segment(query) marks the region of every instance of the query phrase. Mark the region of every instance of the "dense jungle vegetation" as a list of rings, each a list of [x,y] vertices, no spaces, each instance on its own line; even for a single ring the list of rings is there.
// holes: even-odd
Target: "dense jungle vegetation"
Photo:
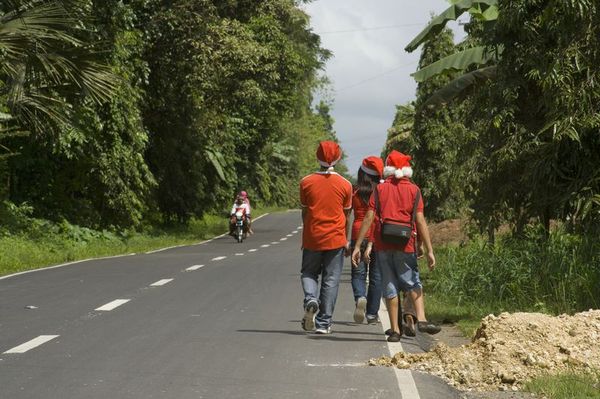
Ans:
[[[423,189],[429,221],[460,218],[471,221],[473,239],[457,247],[439,248],[440,267],[426,283],[445,304],[463,305],[476,315],[505,310],[537,310],[557,313],[578,311],[600,306],[600,247],[597,240],[600,221],[600,3],[590,0],[568,1],[538,0],[455,0],[445,12],[433,18],[430,23],[405,49],[412,52],[422,44],[419,70],[413,75],[418,84],[415,102],[398,106],[384,152],[397,149],[414,155],[416,181]],[[445,22],[458,19],[462,14],[470,14],[466,38],[456,45]]]
[[[207,220],[225,226],[209,216],[230,207],[235,191],[246,189],[255,206],[295,207],[299,179],[315,168],[314,153],[318,140],[336,139],[327,102],[312,108],[313,93],[325,84],[319,73],[331,53],[320,46],[320,38],[310,30],[308,17],[295,0],[7,0],[0,2],[0,233],[4,238],[2,248],[14,248],[14,241],[36,241],[52,235],[57,241],[83,243],[166,226],[202,225]],[[31,252],[27,244],[22,253]]]
[[[308,17],[293,0],[179,0],[10,0],[0,3],[0,198],[3,203],[3,229],[17,206],[21,214],[93,228],[135,228],[144,223],[183,222],[228,207],[236,190],[246,189],[256,205],[295,206],[298,179],[313,168],[314,150],[319,139],[334,138],[327,103],[311,109],[312,94],[322,83],[317,74],[330,54],[310,30]]]

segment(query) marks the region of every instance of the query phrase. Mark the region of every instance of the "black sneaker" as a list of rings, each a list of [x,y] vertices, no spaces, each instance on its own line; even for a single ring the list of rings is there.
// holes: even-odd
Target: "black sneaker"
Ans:
[[[379,320],[377,316],[368,315],[366,316],[367,322],[367,324],[371,325],[378,324],[379,322]]]
[[[315,328],[315,317],[318,312],[319,308],[318,304],[315,300],[311,300],[307,302],[305,308],[305,312],[301,323],[303,330],[308,331],[313,331]]]
[[[441,327],[438,326],[430,322],[426,321],[418,321],[417,324],[418,331],[427,333],[428,334],[433,335],[438,333],[441,331]]]

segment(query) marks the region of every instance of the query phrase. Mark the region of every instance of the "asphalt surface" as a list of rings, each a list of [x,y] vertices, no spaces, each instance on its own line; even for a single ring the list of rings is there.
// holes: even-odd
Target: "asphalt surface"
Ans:
[[[352,319],[354,305],[350,283],[349,260],[345,263],[331,335],[308,334],[301,330],[302,294],[300,282],[301,236],[299,211],[266,215],[254,224],[255,234],[240,244],[227,235],[198,245],[168,249],[159,252],[96,260],[0,279],[0,399],[175,398],[451,398],[460,396],[440,380],[421,373],[367,365],[368,359],[389,354],[390,350],[383,334],[384,325],[356,325]],[[391,349],[420,352],[428,343],[422,336],[419,340],[403,338],[402,345]]]

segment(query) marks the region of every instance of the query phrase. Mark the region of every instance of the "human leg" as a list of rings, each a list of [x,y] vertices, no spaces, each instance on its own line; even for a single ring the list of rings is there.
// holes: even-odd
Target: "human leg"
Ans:
[[[400,260],[397,264],[399,266],[398,271],[401,284],[409,299],[412,304],[417,320],[417,327],[419,331],[426,332],[430,334],[437,334],[441,329],[433,323],[428,322],[425,315],[422,285],[419,274],[417,261],[414,254],[402,253],[397,253]]]
[[[319,278],[322,268],[322,252],[305,249],[303,251],[301,273],[301,282],[304,294],[303,306],[304,314],[301,324],[303,329],[307,331],[312,331],[315,327],[315,319],[319,309],[318,294],[318,286]]]
[[[332,323],[332,318],[338,293],[339,283],[341,276],[343,266],[344,254],[344,248],[322,251],[322,277],[319,300],[320,303],[319,312],[316,317],[316,328],[329,328]]]
[[[393,251],[379,251],[377,254],[377,260],[382,278],[382,286],[385,287],[385,297],[388,316],[390,321],[391,331],[386,331],[387,334],[395,337],[391,340],[397,342],[402,332],[399,322],[398,311],[399,311],[398,288],[398,279],[394,269],[394,262]]]
[[[355,310],[353,316],[355,323],[362,323],[365,317],[365,314],[367,302],[366,295],[366,285],[367,267],[364,261],[360,261],[357,266],[351,265],[351,283],[353,291],[355,303]],[[354,247],[354,241],[351,244],[351,252]]]
[[[351,273],[351,283],[353,291],[355,301],[362,297],[366,297],[366,284],[367,268],[364,261],[361,261],[356,267],[352,266]]]
[[[404,298],[402,306],[404,327],[404,331],[405,335],[410,336],[415,336],[416,334],[415,326],[416,320],[416,313],[414,309],[414,305],[412,300],[410,296],[405,292],[403,294]]]
[[[375,252],[371,252],[371,260],[368,266],[369,270],[368,274],[369,276],[369,281],[367,295],[367,304],[366,315],[368,321],[373,319],[377,320],[377,316],[380,306],[382,294],[382,278],[380,269],[377,263],[377,256]]]

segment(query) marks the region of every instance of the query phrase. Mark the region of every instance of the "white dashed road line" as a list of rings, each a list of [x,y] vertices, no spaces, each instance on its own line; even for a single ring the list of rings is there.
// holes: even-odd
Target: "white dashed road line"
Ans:
[[[285,241],[289,238],[286,237],[284,237],[279,240],[281,241]]]
[[[205,266],[203,265],[194,265],[185,269],[187,271],[194,271],[199,269]]]
[[[211,260],[213,261],[218,261],[228,258],[225,256],[218,256],[220,257],[216,257]]]
[[[258,250],[256,249],[249,249],[248,252],[255,252]]]
[[[269,244],[265,244],[261,245],[262,248],[266,248],[270,246]]]
[[[298,230],[296,230],[292,231],[293,234],[297,234],[298,232]]]
[[[112,301],[100,307],[95,309],[97,311],[110,311],[130,301],[130,299],[119,299]]]
[[[172,281],[173,281],[172,277],[171,279],[162,279],[156,282],[149,285],[153,287],[162,286]]]
[[[276,245],[280,243],[276,241],[275,241],[270,243],[273,245]]]
[[[413,377],[411,371],[406,369],[400,369],[393,367],[397,380],[399,389],[401,393],[401,397],[404,399],[421,399]],[[380,309],[378,313],[383,332],[391,327],[384,301],[382,298]],[[404,352],[401,342],[394,343],[388,342],[388,346],[389,352],[392,357],[399,352]]]
[[[245,254],[243,253],[236,253],[235,256],[242,256]]]
[[[24,353],[49,341],[60,336],[58,335],[40,335],[40,336],[18,346],[8,350],[4,352],[4,354],[19,353]]]

